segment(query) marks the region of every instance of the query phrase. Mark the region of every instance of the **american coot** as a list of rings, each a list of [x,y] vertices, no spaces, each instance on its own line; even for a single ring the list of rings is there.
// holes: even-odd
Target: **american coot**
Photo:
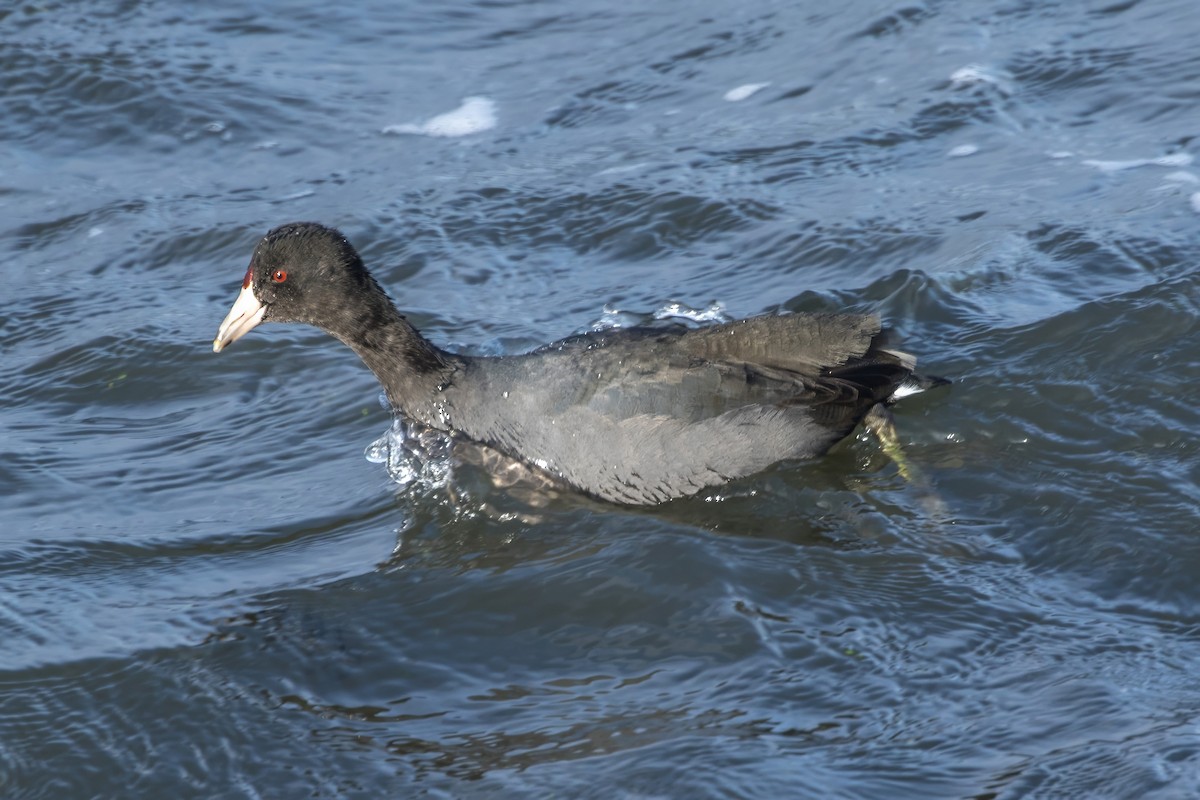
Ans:
[[[262,322],[298,322],[318,326],[353,349],[382,383],[391,405],[411,426],[442,431],[518,459],[562,483],[604,500],[626,504],[656,504],[760,471],[779,461],[819,456],[848,434],[873,407],[930,382],[913,374],[914,358],[890,347],[877,316],[854,314],[798,314],[758,317],[692,330],[620,329],[574,336],[519,356],[474,357],[447,352],[430,343],[401,315],[342,233],[317,223],[292,223],[273,229],[257,244],[236,302],[220,326],[212,347],[218,352]]]

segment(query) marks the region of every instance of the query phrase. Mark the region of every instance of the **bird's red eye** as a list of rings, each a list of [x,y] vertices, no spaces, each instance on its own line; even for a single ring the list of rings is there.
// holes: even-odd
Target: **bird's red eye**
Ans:
[[[273,282],[278,283],[286,282],[288,275],[285,270],[277,270],[272,273],[271,278]]]

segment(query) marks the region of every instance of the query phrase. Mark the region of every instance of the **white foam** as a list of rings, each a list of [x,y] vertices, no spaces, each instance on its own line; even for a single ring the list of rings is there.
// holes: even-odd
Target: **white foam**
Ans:
[[[1194,160],[1193,156],[1188,153],[1177,153],[1150,160],[1151,163],[1158,166],[1166,166],[1170,167],[1175,166],[1182,167],[1191,165]]]
[[[770,86],[770,82],[764,82],[760,83],[751,83],[742,85],[728,91],[723,96],[724,100],[731,102],[738,102],[747,99],[766,87]]]
[[[450,138],[468,136],[494,128],[497,124],[496,103],[487,97],[467,97],[457,109],[434,117],[421,124],[408,123],[388,126],[381,130],[386,134],[408,134]]]
[[[1193,184],[1200,183],[1200,177],[1193,173],[1183,170],[1178,170],[1168,174],[1163,177],[1164,181],[1179,183],[1186,183]]]
[[[969,64],[951,73],[950,78],[951,83],[956,87],[963,87],[978,84],[989,84],[1005,89],[1010,76],[1006,73],[994,70],[979,64]]]
[[[965,144],[954,147],[948,152],[948,156],[952,158],[957,158],[970,156],[976,154],[980,149],[977,145],[969,144]]]
[[[1171,155],[1148,159],[1114,160],[1084,160],[1082,163],[1108,173],[1149,166],[1176,167],[1184,167],[1190,165],[1194,159],[1189,153],[1176,153]]]

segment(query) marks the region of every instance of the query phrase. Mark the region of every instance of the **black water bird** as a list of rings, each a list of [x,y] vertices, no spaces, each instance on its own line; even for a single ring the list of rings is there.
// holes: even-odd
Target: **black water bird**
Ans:
[[[394,410],[415,430],[435,430],[519,461],[559,483],[614,503],[648,505],[678,498],[755,473],[781,461],[817,457],[849,434],[872,409],[934,382],[914,374],[914,358],[892,347],[874,315],[805,313],[757,317],[695,329],[617,329],[573,336],[521,355],[477,357],[446,352],[428,341],[402,316],[342,233],[316,223],[293,223],[274,228],[257,245],[236,301],[221,325],[213,345],[216,353],[264,321],[313,324],[350,346],[379,379]]]

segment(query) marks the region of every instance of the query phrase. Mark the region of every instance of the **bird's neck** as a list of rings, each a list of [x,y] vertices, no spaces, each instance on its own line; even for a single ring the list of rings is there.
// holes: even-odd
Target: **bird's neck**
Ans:
[[[430,416],[438,401],[438,396],[448,383],[457,366],[457,357],[441,350],[427,340],[388,302],[364,308],[357,324],[344,331],[329,329],[330,333],[354,350],[383,386],[393,409],[408,417],[427,424],[434,423]]]

